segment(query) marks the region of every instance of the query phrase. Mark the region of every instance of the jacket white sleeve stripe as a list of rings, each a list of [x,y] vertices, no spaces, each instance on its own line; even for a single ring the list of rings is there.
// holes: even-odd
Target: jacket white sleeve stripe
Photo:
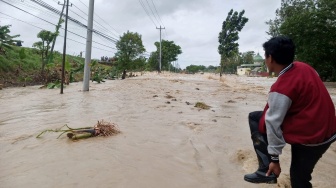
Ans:
[[[269,154],[274,155],[280,155],[282,152],[283,147],[287,144],[286,143],[283,137],[281,126],[283,122],[285,116],[292,103],[292,100],[288,97],[287,96],[280,93],[274,92],[270,92],[268,98],[268,103],[269,107],[265,114],[266,130],[268,142],[268,150]]]

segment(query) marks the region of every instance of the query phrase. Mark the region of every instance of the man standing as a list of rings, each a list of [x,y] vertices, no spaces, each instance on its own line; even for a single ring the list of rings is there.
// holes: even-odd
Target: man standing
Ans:
[[[277,178],[281,172],[279,157],[286,143],[291,144],[291,161],[290,172],[291,184],[293,188],[307,188],[312,187],[310,180],[312,179],[311,175],[316,164],[329,147],[332,142],[336,140],[336,122],[334,105],[327,90],[316,71],[307,64],[300,62],[294,62],[295,46],[292,40],[286,37],[274,37],[263,44],[265,52],[265,62],[270,72],[273,72],[278,75],[277,81],[272,85],[264,111],[253,112],[249,114],[249,122],[253,144],[255,150],[259,161],[259,167],[256,172],[243,176],[246,181],[254,183],[277,183]]]

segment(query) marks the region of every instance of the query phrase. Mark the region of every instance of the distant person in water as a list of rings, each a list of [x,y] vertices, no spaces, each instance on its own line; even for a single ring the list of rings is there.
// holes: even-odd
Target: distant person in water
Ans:
[[[124,70],[122,75],[122,79],[125,79],[126,77],[126,70]]]
[[[295,46],[292,40],[286,37],[274,37],[262,45],[265,51],[265,62],[270,72],[274,72],[278,77],[274,84],[271,86],[267,103],[263,111],[251,112],[248,117],[254,149],[255,149],[259,163],[259,167],[256,172],[243,176],[246,181],[254,183],[277,183],[277,179],[281,172],[280,162],[279,158],[286,143],[291,144],[291,157],[290,176],[291,186],[294,188],[308,188],[312,187],[311,180],[311,175],[317,162],[336,139],[336,132],[335,109],[331,98],[325,86],[319,77],[318,73],[310,66],[301,62],[294,62]]]

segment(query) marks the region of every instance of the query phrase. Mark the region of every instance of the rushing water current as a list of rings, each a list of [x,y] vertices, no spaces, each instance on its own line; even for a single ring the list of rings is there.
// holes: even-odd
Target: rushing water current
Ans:
[[[124,80],[108,81],[102,84],[90,83],[90,92],[82,92],[82,83],[73,83],[66,87],[62,96],[57,89],[41,89],[37,86],[20,88],[7,88],[0,91],[0,188],[74,187],[155,188],[204,188],[241,187],[261,187],[243,181],[243,174],[255,171],[257,161],[252,148],[247,121],[248,112],[262,109],[267,96],[267,91],[270,84],[257,84],[248,79],[241,81],[233,79],[221,82],[209,76],[153,75],[146,75]],[[116,123],[122,133],[109,137],[97,137],[73,142],[64,135],[57,139],[59,133],[44,133],[40,139],[35,138],[39,133],[47,129],[57,129],[66,124],[73,128],[94,126],[100,120]],[[197,102],[203,102],[212,107],[208,110],[199,109],[193,106]],[[279,185],[287,184],[288,174],[285,167],[283,178]],[[330,176],[335,177],[335,158],[330,164],[333,171]],[[328,155],[336,156],[335,152]]]

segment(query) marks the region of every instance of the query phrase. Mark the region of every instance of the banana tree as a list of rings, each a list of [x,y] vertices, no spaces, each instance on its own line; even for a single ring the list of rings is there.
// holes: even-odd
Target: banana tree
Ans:
[[[16,38],[20,36],[21,35],[17,35],[11,36],[10,33],[9,35],[10,31],[9,27],[11,27],[11,25],[7,25],[3,26],[0,26],[0,52],[5,52],[5,49],[9,49],[13,48],[10,46],[15,45],[16,42],[21,42],[20,40],[16,40],[13,38]]]

